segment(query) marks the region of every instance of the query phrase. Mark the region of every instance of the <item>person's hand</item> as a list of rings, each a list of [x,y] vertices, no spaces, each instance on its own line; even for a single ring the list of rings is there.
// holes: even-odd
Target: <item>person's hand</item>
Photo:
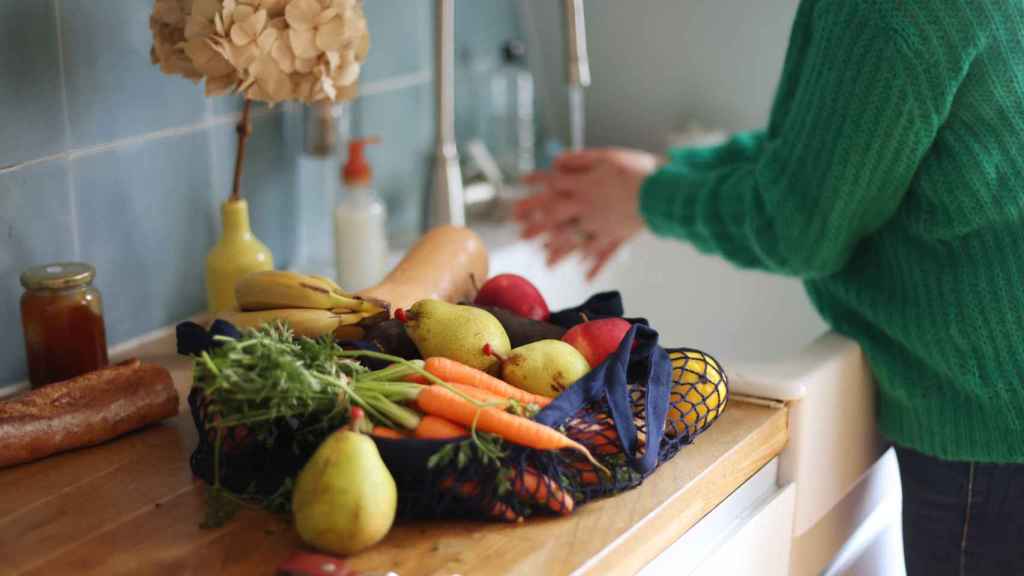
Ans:
[[[516,204],[515,217],[521,224],[523,238],[546,236],[545,247],[548,254],[548,264],[553,265],[578,249],[590,264],[588,278],[593,278],[604,267],[620,246],[645,227],[639,209],[639,193],[644,180],[657,168],[658,158],[646,152],[623,149],[590,149],[564,154],[554,161],[551,170],[535,172],[525,177],[524,181],[538,192]]]

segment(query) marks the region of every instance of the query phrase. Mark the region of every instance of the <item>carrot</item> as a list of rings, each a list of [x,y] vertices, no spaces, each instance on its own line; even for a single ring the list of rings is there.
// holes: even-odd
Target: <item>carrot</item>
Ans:
[[[446,382],[447,385],[473,399],[485,403],[496,403],[503,407],[507,406],[509,398],[500,395],[485,389],[457,382]],[[423,385],[431,385],[427,378],[418,374],[414,374],[404,378],[405,382]]]
[[[374,426],[369,435],[373,436],[392,439],[401,439],[408,437],[404,434],[396,430],[382,426]]]
[[[480,491],[480,484],[474,481],[468,481],[456,483],[452,477],[448,476],[441,481],[440,486],[444,489],[452,490],[455,494],[465,498],[471,499],[477,497]],[[488,502],[483,504],[489,507],[488,512],[492,517],[509,522],[516,522],[524,520],[511,507],[504,503],[499,501]]]
[[[522,474],[516,476],[512,483],[512,488],[519,497],[545,506],[553,512],[564,515],[570,514],[574,507],[574,502],[571,496],[563,491],[551,478],[538,472],[531,468],[525,468]]]
[[[437,416],[427,414],[421,417],[419,426],[413,432],[413,437],[423,439],[448,439],[465,437],[469,436],[469,431],[464,427]]]
[[[602,481],[611,479],[609,474],[602,478],[591,463],[584,461],[569,462],[569,466],[577,472],[579,481],[582,485],[591,487],[600,485]]]
[[[599,477],[591,465],[587,462],[579,462],[572,465],[579,473],[579,478],[581,483],[586,486],[595,486],[599,484]]]
[[[567,435],[571,438],[592,449],[595,454],[608,455],[620,453],[621,448],[616,428],[611,421],[597,423],[576,422],[567,426]]]
[[[471,367],[450,359],[441,357],[427,358],[424,368],[433,375],[447,382],[467,385],[486,390],[503,397],[514,399],[523,403],[533,403],[543,408],[551,403],[552,399],[527,392],[517,388],[483,371]]]
[[[595,422],[588,422],[577,419],[571,420],[567,426],[566,435],[591,449],[595,454],[608,455],[621,453],[622,447],[613,420],[605,415]],[[646,434],[639,428],[642,422],[636,419],[637,449],[642,450],[645,444]]]
[[[480,402],[487,403],[494,403],[500,405],[497,407],[504,408],[509,404],[509,399],[493,393],[487,390],[464,384],[450,382],[448,385],[469,397]]]
[[[425,386],[421,390],[416,400],[417,405],[424,413],[442,417],[467,427],[495,434],[510,442],[534,449],[549,450],[572,449],[583,455],[597,467],[607,472],[605,468],[597,462],[585,447],[552,428],[525,418],[514,415],[495,408],[475,406],[452,392],[440,386]]]
[[[500,396],[487,390],[463,384],[453,383],[445,383],[445,387],[455,392],[460,393],[477,402],[487,404],[513,413],[522,416],[529,416],[534,413],[523,409],[528,408],[534,410],[540,410],[535,404],[522,405],[514,400]]]

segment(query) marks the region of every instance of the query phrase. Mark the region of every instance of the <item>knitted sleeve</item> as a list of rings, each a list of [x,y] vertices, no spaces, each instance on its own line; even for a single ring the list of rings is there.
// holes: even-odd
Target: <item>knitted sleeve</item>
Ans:
[[[808,278],[830,275],[843,268],[860,240],[882,226],[894,214],[948,112],[962,76],[952,79],[898,31],[855,2],[836,2],[814,16],[812,38],[797,67],[781,80],[792,84],[786,116],[768,136],[760,135],[755,145],[738,148],[734,140],[717,153],[700,153],[729,162],[686,162],[686,155],[677,155],[646,180],[640,195],[640,210],[653,232],[688,240],[703,251],[717,253],[738,264]]]
[[[709,170],[740,162],[746,162],[756,157],[765,139],[765,132],[760,130],[735,134],[727,141],[720,145],[691,148],[678,148],[670,150],[668,154],[671,163],[678,166],[686,166],[694,169]]]

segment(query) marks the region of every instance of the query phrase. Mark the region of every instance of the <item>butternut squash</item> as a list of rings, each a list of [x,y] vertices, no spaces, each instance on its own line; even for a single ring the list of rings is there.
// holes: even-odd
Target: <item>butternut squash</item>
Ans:
[[[481,283],[487,279],[489,262],[487,250],[479,236],[468,228],[452,226],[442,226],[428,231],[409,251],[380,284],[360,292],[360,296],[380,299],[390,304],[392,311],[399,308],[408,308],[418,301],[428,298],[456,302],[473,300],[476,290],[475,283]]]

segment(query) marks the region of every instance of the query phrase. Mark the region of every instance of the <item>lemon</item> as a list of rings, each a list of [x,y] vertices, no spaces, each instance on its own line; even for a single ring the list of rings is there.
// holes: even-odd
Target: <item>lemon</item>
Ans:
[[[696,433],[708,427],[724,411],[727,400],[727,381],[717,361],[704,353],[693,350],[671,351],[670,356],[673,367],[673,386],[670,396],[670,404],[666,424],[666,433],[671,436],[683,433]]]

